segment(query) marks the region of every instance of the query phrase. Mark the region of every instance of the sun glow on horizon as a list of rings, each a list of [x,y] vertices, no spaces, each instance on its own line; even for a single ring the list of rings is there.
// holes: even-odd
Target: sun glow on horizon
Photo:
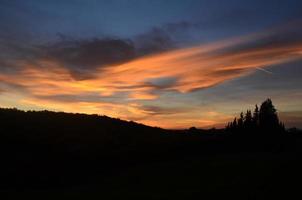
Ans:
[[[16,63],[19,69],[14,73],[0,73],[0,81],[4,89],[2,95],[19,94],[11,101],[11,105],[5,101],[5,96],[0,97],[2,105],[25,108],[41,108],[71,112],[94,113],[103,114],[128,120],[133,120],[155,126],[170,128],[187,127],[195,124],[206,127],[219,124],[230,119],[228,114],[220,113],[219,118],[212,110],[202,115],[192,109],[183,110],[176,106],[170,106],[163,103],[156,107],[145,104],[161,99],[166,93],[181,94],[186,94],[196,90],[211,88],[233,79],[248,75],[258,69],[302,58],[302,44],[298,43],[287,44],[282,46],[262,46],[255,48],[247,48],[241,51],[233,50],[237,46],[244,45],[256,36],[239,38],[181,49],[173,50],[139,58],[117,65],[97,68],[90,78],[78,80],[73,77],[68,68],[54,60],[42,58],[30,63],[22,62]]]

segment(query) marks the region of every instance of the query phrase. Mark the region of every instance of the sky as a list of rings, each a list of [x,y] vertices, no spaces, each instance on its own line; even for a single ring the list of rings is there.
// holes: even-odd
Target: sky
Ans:
[[[280,117],[287,127],[302,127],[302,0],[230,0],[226,1],[212,0],[153,0],[9,0],[0,0],[0,107],[14,107],[25,110],[46,110],[105,115],[155,126],[174,129],[194,127],[204,128],[215,127],[223,127],[243,110],[252,109],[266,99],[271,98],[278,111]]]

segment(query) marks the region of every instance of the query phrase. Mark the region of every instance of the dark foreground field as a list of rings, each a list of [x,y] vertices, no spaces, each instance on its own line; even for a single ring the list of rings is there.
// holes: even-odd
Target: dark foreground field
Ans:
[[[254,133],[258,136],[239,136],[228,133],[223,130],[210,130],[170,131],[151,127],[101,116],[44,112],[24,112],[16,110],[0,109],[1,130],[0,148],[1,152],[0,183],[2,194],[18,195],[22,194],[39,196],[48,199],[64,196],[85,199],[170,199],[223,198],[232,197],[238,199],[262,199],[273,198],[300,199],[301,182],[302,178],[302,138],[297,131],[286,132],[282,135],[266,137]]]

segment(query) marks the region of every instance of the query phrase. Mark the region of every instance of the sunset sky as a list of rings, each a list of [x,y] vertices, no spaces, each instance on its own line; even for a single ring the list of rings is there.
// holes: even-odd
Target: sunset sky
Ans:
[[[302,127],[302,0],[295,0],[179,0],[119,0],[0,0],[0,107],[14,107],[25,110],[47,110],[106,115],[123,119],[166,128],[211,127],[223,127],[225,123],[244,110],[253,108],[267,98],[271,98],[278,110],[280,117],[288,127]]]

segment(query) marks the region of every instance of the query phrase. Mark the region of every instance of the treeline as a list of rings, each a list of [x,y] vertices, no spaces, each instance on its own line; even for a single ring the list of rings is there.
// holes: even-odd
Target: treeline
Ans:
[[[228,123],[226,127],[226,131],[233,133],[242,132],[251,132],[255,134],[258,132],[265,132],[266,134],[275,133],[273,134],[285,132],[285,128],[284,123],[280,121],[278,116],[277,111],[271,100],[272,99],[267,99],[261,104],[260,109],[256,103],[255,108],[253,112],[253,114],[251,110],[247,110],[245,114],[242,111],[238,119],[236,116],[233,121]]]
[[[253,113],[249,110],[228,124],[226,130],[220,129],[201,130],[194,128],[188,130],[168,130],[147,126],[133,122],[125,121],[104,116],[44,111],[22,111],[15,109],[0,109],[0,154],[1,158],[0,173],[0,188],[47,188],[76,186],[86,182],[97,182],[109,174],[114,173],[130,166],[173,160],[180,160],[193,156],[200,157],[237,152],[269,152],[273,150],[277,152],[291,151],[296,152],[302,152],[302,134],[296,130],[294,134],[278,134],[282,137],[275,137],[276,133],[284,133],[284,124],[278,118],[277,111],[269,98],[260,107],[256,106]],[[256,137],[248,137],[252,134]]]

